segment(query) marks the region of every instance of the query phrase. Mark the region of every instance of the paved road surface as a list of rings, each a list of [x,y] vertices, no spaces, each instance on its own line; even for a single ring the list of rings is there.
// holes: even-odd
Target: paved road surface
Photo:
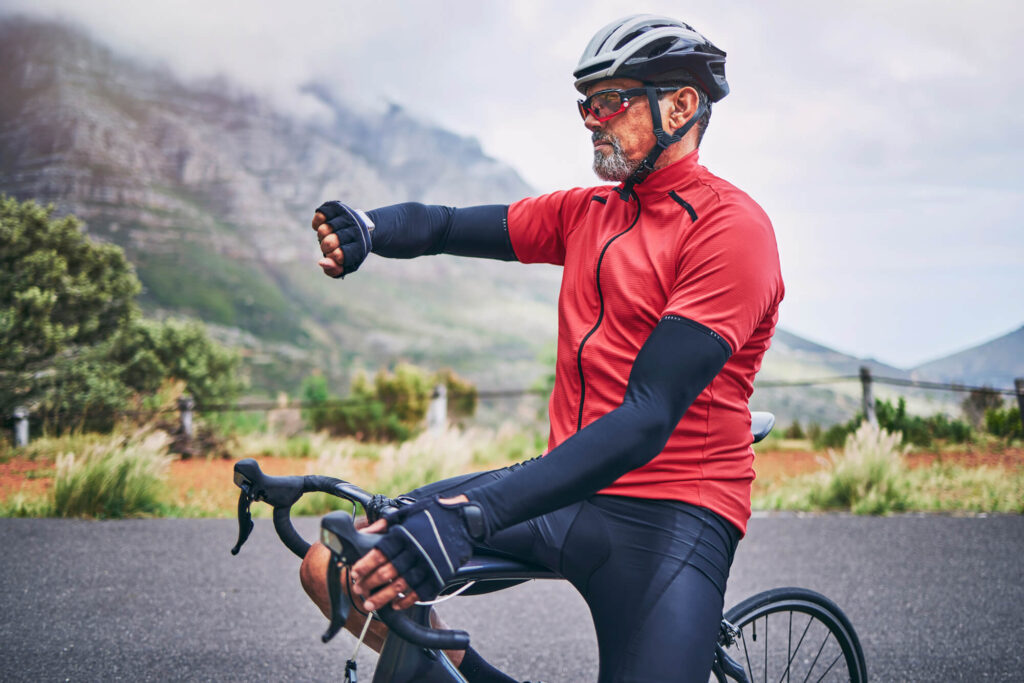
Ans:
[[[318,637],[326,622],[305,598],[297,581],[297,560],[277,542],[269,522],[262,519],[238,558],[227,553],[236,536],[233,520],[162,520],[107,522],[0,519],[0,681],[322,680],[336,678],[355,641],[346,634],[324,647]],[[730,605],[759,590],[782,585],[802,585],[826,593],[845,609],[860,633],[874,681],[1024,680],[1024,517],[957,518],[908,516],[880,519],[833,516],[776,516],[754,519],[737,555],[725,604]],[[536,582],[498,594],[457,600],[441,609],[452,625],[471,630],[476,647],[515,677],[549,681],[587,681],[596,678],[594,637],[584,605],[569,587],[557,582]],[[373,657],[360,655],[361,680],[370,681]],[[308,519],[298,525],[309,536],[318,520]]]

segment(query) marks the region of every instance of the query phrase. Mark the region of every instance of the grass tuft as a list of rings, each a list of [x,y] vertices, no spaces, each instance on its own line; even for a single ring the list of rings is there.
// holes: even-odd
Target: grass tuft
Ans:
[[[905,511],[1023,513],[1024,509],[1024,468],[1010,469],[995,467],[965,467],[937,462],[927,466],[912,468],[907,467],[901,434],[876,429],[866,423],[848,436],[842,453],[830,451],[823,470],[786,479],[770,487],[766,494],[756,497],[753,502],[754,508],[804,511],[821,510],[844,510],[857,514],[879,515]]]
[[[150,439],[141,434],[136,434],[126,440],[116,437],[78,452],[67,452],[58,456],[53,492],[52,514],[62,517],[118,518],[156,515],[164,510],[164,484],[171,458],[166,454],[166,441]]]

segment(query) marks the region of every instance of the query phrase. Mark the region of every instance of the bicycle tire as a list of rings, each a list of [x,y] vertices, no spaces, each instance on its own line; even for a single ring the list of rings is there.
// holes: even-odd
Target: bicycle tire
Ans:
[[[836,681],[862,683],[867,682],[867,669],[862,647],[856,632],[848,618],[834,602],[819,593],[803,588],[788,587],[768,590],[740,602],[725,614],[725,619],[739,630],[740,634],[726,652],[744,668],[750,682],[788,683],[792,681]],[[776,641],[769,641],[769,636],[777,635]]]

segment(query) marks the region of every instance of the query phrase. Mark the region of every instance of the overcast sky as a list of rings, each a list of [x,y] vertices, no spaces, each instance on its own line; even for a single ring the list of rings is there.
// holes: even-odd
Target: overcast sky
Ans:
[[[488,153],[513,165],[539,191],[593,184],[588,137],[575,110],[571,71],[591,34],[616,17],[640,11],[668,14],[687,21],[728,52],[727,74],[733,92],[717,106],[700,154],[703,164],[750,193],[765,207],[776,228],[787,288],[781,326],[836,349],[908,367],[999,336],[1024,324],[1024,17],[1020,3],[920,1],[791,2],[744,0],[695,3],[594,0],[530,1],[361,2],[353,0],[229,1],[0,0],[0,8],[74,19],[123,52],[166,61],[186,78],[225,74],[289,107],[304,106],[293,92],[300,83],[315,79],[368,105],[389,99],[454,131],[478,138]]]

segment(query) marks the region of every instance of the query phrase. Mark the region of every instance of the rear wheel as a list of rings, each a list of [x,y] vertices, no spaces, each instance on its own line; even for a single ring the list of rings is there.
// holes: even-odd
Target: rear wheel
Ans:
[[[726,653],[743,668],[750,682],[788,683],[792,681],[862,683],[868,678],[862,649],[855,631],[846,615],[828,598],[813,591],[799,588],[777,588],[758,594],[736,605],[726,613],[725,619],[739,631],[732,643],[725,648]]]

